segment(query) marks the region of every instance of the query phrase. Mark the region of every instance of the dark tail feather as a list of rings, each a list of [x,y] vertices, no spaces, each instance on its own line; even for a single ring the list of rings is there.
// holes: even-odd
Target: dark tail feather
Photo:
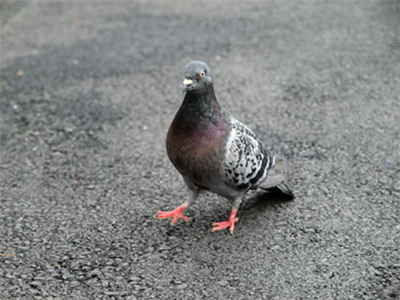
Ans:
[[[277,191],[283,193],[292,199],[296,198],[295,197],[291,189],[287,183],[286,184],[287,177],[290,172],[287,165],[285,163],[277,161],[274,166],[269,172],[266,179],[259,185],[259,189],[260,188],[273,193]]]
[[[287,195],[291,197],[291,199],[295,199],[295,195],[294,194],[290,188],[286,183],[280,183],[277,187],[280,191]]]
[[[282,197],[282,196],[288,200],[293,200],[295,199],[295,195],[294,194],[286,183],[282,183],[278,185],[270,188],[260,188],[270,194],[276,195],[277,196]]]

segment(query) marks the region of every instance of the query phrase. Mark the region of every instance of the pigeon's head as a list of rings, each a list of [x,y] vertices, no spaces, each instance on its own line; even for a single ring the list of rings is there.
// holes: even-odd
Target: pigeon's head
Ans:
[[[212,83],[211,71],[207,64],[201,61],[190,61],[185,68],[185,79],[183,82],[183,90],[182,88],[183,93],[190,91],[203,92],[207,91],[207,87]]]

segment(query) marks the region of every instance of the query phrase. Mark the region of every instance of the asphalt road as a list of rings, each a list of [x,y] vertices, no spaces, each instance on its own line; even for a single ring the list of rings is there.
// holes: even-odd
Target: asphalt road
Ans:
[[[64,1],[4,2],[1,7],[0,182],[0,281],[1,299],[285,299],[400,299],[400,1],[305,1],[226,2],[152,1],[130,2]],[[273,195],[249,194],[239,213],[239,221],[232,236],[227,232],[211,233],[211,222],[227,219],[230,209],[228,201],[206,194],[187,212],[192,221],[171,226],[168,221],[153,219],[157,210],[174,208],[186,199],[184,183],[167,158],[164,144],[167,129],[182,100],[181,87],[184,65],[194,59],[205,60],[212,69],[217,97],[224,108],[255,131],[261,140],[295,166],[292,182],[297,199],[289,202]]]

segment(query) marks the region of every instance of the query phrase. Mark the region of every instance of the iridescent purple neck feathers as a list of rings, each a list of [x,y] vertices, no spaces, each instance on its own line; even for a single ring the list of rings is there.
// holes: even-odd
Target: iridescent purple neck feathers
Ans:
[[[210,127],[215,128],[215,130],[224,125],[224,115],[216,99],[213,87],[211,84],[205,93],[199,93],[195,91],[187,92],[181,106],[174,119],[170,129],[179,135],[189,136],[204,131],[209,131]]]

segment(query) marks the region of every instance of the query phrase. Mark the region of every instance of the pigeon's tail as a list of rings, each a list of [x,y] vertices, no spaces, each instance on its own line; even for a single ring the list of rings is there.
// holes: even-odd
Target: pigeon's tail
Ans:
[[[268,171],[268,175],[264,181],[260,183],[258,187],[264,190],[268,190],[270,191],[276,188],[278,188],[280,191],[294,199],[295,197],[291,189],[288,184],[284,181],[286,180],[289,173],[288,167],[282,162],[277,161],[271,170]]]
[[[288,185],[289,184],[283,183],[282,183],[277,186],[277,187],[280,191],[287,195],[292,199],[295,199],[295,196],[291,189]]]

